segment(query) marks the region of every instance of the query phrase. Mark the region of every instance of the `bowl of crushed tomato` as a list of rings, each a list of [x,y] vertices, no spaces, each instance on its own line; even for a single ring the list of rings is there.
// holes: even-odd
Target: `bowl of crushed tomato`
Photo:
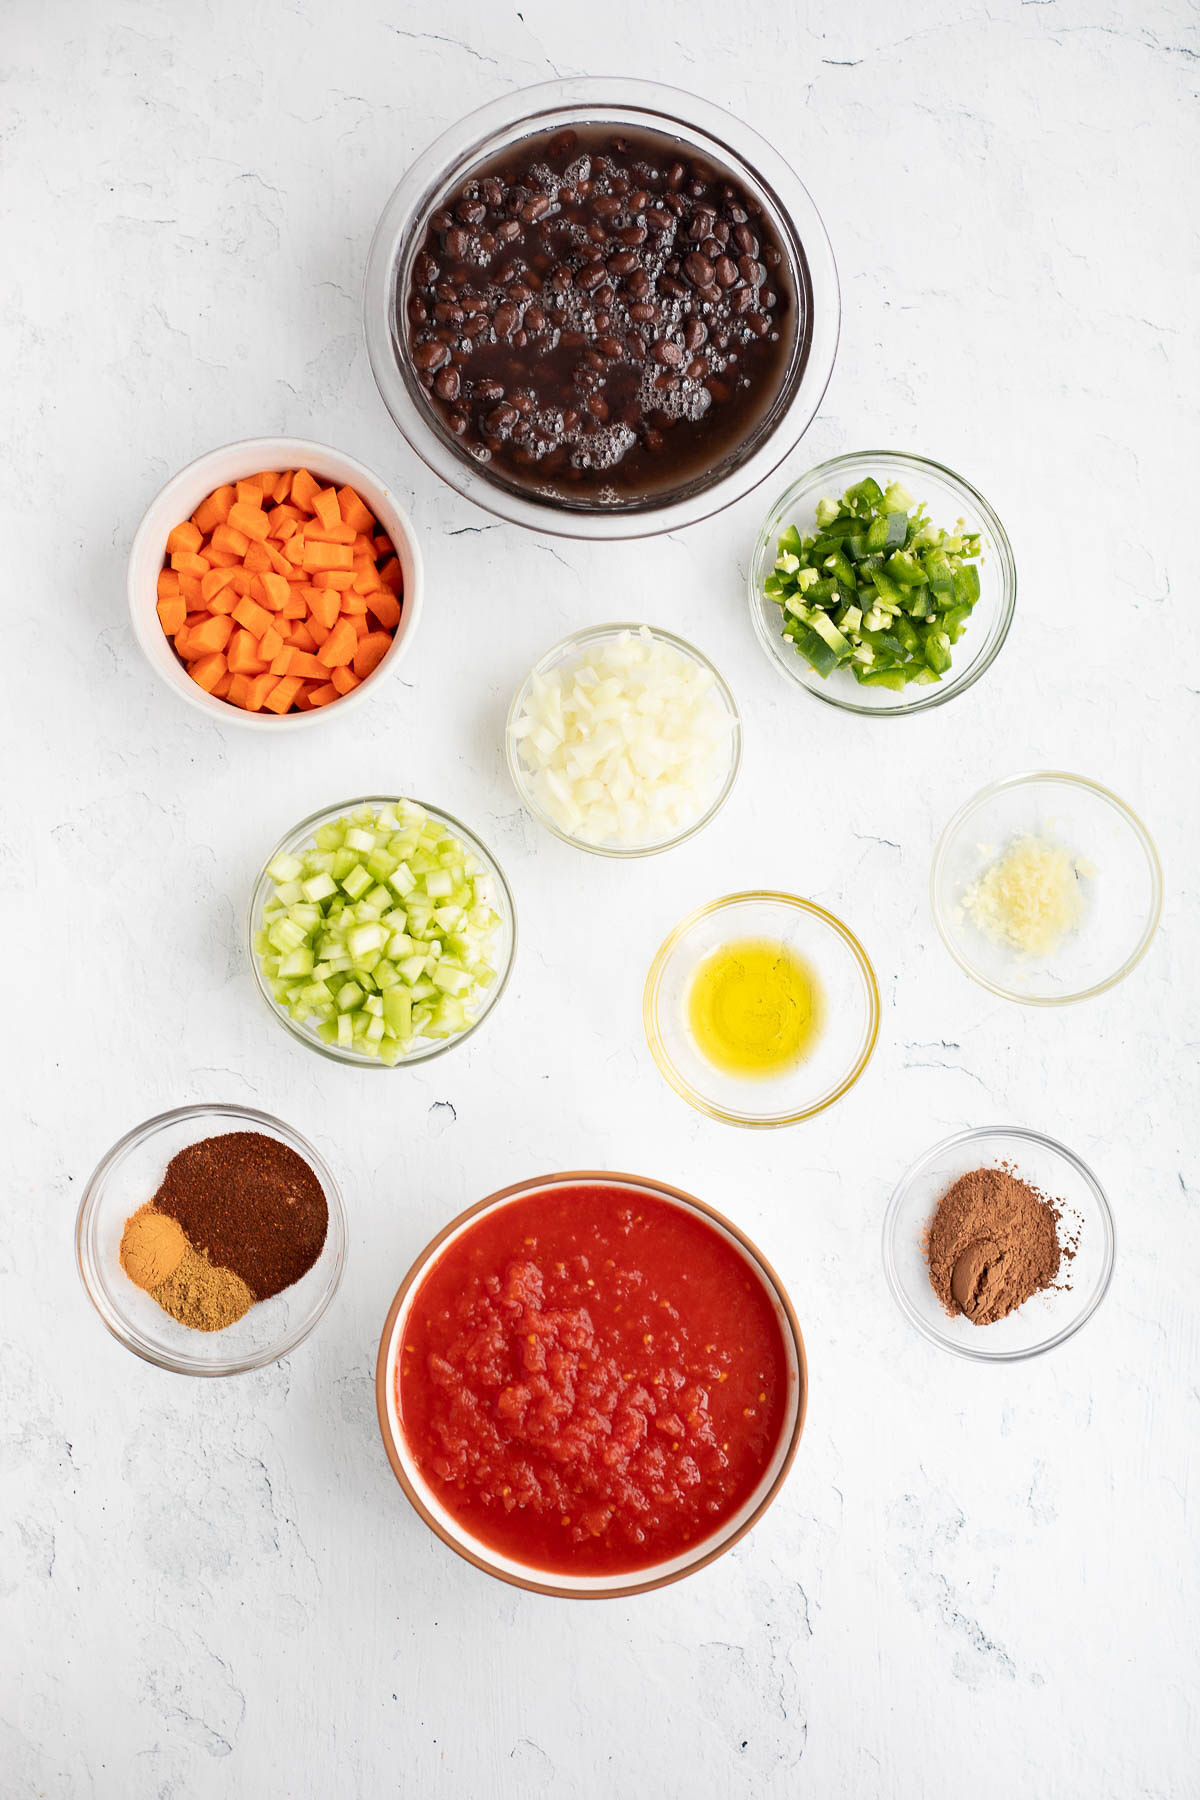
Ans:
[[[400,1286],[383,1330],[377,1366],[377,1405],[384,1446],[399,1484],[422,1519],[450,1548],[487,1573],[529,1590],[564,1597],[616,1597],[652,1590],[704,1567],[753,1527],[777,1494],[799,1446],[807,1397],[807,1361],[797,1315],[770,1264],[734,1224],[690,1194],[641,1177],[593,1171],[549,1175],[501,1190],[460,1215],[423,1251]]]

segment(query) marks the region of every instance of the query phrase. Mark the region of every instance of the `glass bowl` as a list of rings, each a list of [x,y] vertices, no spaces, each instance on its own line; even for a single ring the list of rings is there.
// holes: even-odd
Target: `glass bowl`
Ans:
[[[730,1219],[690,1194],[652,1179],[609,1171],[583,1170],[530,1178],[489,1196],[453,1219],[417,1257],[397,1292],[384,1325],[376,1364],[376,1401],[380,1428],[388,1461],[408,1501],[431,1531],[475,1568],[525,1590],[562,1598],[615,1598],[654,1591],[696,1572],[729,1549],[756,1525],[776,1497],[795,1458],[803,1429],[808,1395],[808,1373],[805,1346],[796,1313],[780,1278],[755,1244]],[[755,1489],[743,1506],[712,1534],[670,1560],[632,1571],[576,1576],[516,1561],[474,1535],[443,1505],[422,1474],[407,1443],[397,1398],[396,1368],[411,1307],[426,1274],[448,1246],[482,1217],[530,1194],[582,1183],[596,1183],[651,1195],[683,1210],[698,1214],[731,1242],[770,1296],[781,1331],[788,1370],[789,1404],[778,1444]]]
[[[840,300],[835,262],[822,221],[807,191],[782,157],[748,125],[702,99],[660,84],[623,78],[572,78],[509,92],[453,125],[414,162],[384,208],[368,256],[364,292],[365,336],[372,369],[386,407],[415,452],[457,492],[500,517],[540,532],[590,539],[630,538],[671,531],[711,515],[741,497],[772,472],[798,442],[817,411],[832,372],[840,321]],[[431,214],[475,167],[536,132],[566,126],[608,124],[618,127],[653,129],[677,140],[686,151],[726,166],[763,207],[792,260],[797,294],[798,331],[781,391],[750,438],[715,467],[670,491],[637,504],[534,497],[474,460],[438,424],[409,360],[407,309],[398,320],[396,297],[407,293],[410,272]]]
[[[1058,1005],[1092,997],[1120,981],[1143,958],[1156,929],[1161,911],[1162,879],[1157,853],[1145,827],[1122,801],[1097,783],[1069,773],[1046,771],[1015,775],[981,790],[954,815],[941,835],[931,867],[931,901],[935,924],[949,952],[970,977],[998,996],[1030,1005]],[[966,915],[961,904],[963,893],[1011,840],[1027,834],[1058,843],[1095,873],[1086,879],[1084,920],[1051,958],[1026,956],[985,936]]]
[[[741,721],[732,693],[716,668],[696,647],[670,632],[627,621],[588,628],[563,639],[544,654],[532,668],[515,695],[506,721],[505,740],[508,769],[523,803],[548,830],[564,842],[591,853],[617,858],[646,856],[677,846],[703,829],[718,812],[731,792],[740,766],[742,741]],[[515,729],[535,680],[582,658],[586,651],[626,633],[636,633],[647,628],[655,641],[669,646],[709,672],[729,724],[727,766],[722,780],[714,788],[712,797],[702,814],[686,827],[665,838],[629,846],[591,843],[566,831],[551,818],[536,798]]]
[[[414,802],[474,852],[490,879],[493,905],[500,918],[494,955],[497,977],[485,994],[476,1016],[466,1029],[447,1039],[417,1039],[412,1049],[390,1066],[359,1051],[323,1042],[310,1025],[298,1023],[275,1001],[263,975],[253,941],[265,903],[274,886],[266,871],[272,861],[281,853],[295,854],[309,846],[317,829],[364,805],[378,808],[397,805],[404,796],[371,796],[348,800],[310,815],[289,831],[270,852],[254,886],[248,916],[247,947],[255,982],[271,1013],[295,1039],[328,1059],[357,1067],[375,1069],[401,1068],[429,1060],[463,1043],[475,1033],[496,1006],[508,982],[516,950],[516,912],[511,890],[499,863],[480,839],[456,818],[425,801]]]
[[[1011,546],[1001,522],[986,500],[960,476],[930,459],[895,451],[862,451],[839,456],[816,467],[789,488],[771,510],[758,536],[748,572],[748,598],[754,630],[766,654],[784,676],[818,699],[852,713],[895,716],[918,713],[943,704],[974,684],[989,668],[1002,647],[1010,627],[1016,598],[1016,571]],[[778,538],[785,527],[794,523],[804,536],[814,530],[817,502],[824,497],[839,499],[850,486],[871,475],[883,485],[898,479],[919,503],[925,503],[932,523],[949,530],[960,519],[983,539],[979,571],[981,592],[958,643],[953,648],[951,668],[939,683],[896,691],[861,686],[847,670],[836,669],[826,678],[818,674],[782,634],[782,609],[765,595],[764,584],[775,563]]]
[[[763,891],[738,893],[713,901],[691,913],[669,934],[654,958],[644,988],[643,1017],[648,1043],[659,1070],[672,1087],[697,1110],[726,1123],[755,1128],[786,1127],[821,1112],[843,1096],[861,1076],[874,1049],[879,1027],[879,995],[873,967],[855,936],[840,920],[812,902],[789,895]],[[818,1041],[803,1060],[775,1076],[738,1077],[717,1069],[699,1050],[688,1023],[688,994],[699,964],[723,945],[743,937],[776,940],[802,957],[815,971],[824,994],[826,1022]]]
[[[83,1284],[104,1325],[126,1348],[156,1366],[176,1373],[206,1377],[227,1376],[266,1366],[295,1349],[313,1330],[332,1300],[342,1276],[347,1244],[347,1222],[340,1190],[326,1162],[307,1140],[277,1117],[235,1105],[199,1104],[181,1107],[148,1120],[122,1137],[98,1164],[83,1193],[76,1224],[76,1258]],[[329,1214],[326,1241],[316,1263],[296,1284],[252,1308],[240,1319],[220,1332],[204,1333],[181,1325],[128,1277],[119,1263],[119,1249],[126,1220],[156,1193],[170,1159],[182,1149],[205,1138],[245,1130],[269,1135],[289,1147],[309,1164],[323,1187]]]
[[[1014,1361],[1039,1354],[1065,1341],[1092,1316],[1107,1291],[1111,1279],[1115,1246],[1113,1220],[1107,1198],[1090,1169],[1064,1145],[1030,1128],[994,1126],[960,1132],[929,1149],[904,1176],[893,1194],[883,1225],[883,1261],[888,1284],[903,1313],[923,1336],[947,1351],[978,1361]],[[1006,1317],[984,1327],[945,1312],[930,1283],[923,1239],[941,1196],[958,1179],[975,1168],[1006,1163],[1048,1197],[1064,1202],[1066,1234],[1060,1227],[1060,1244],[1078,1232],[1078,1244],[1069,1268],[1071,1287],[1044,1289]]]

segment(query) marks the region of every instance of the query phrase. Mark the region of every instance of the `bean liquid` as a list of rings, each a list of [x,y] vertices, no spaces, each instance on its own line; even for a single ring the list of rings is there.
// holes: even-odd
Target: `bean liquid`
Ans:
[[[724,169],[686,154],[679,142],[657,133],[597,127],[535,134],[480,167],[432,216],[414,263],[399,332],[441,427],[494,478],[551,502],[587,509],[654,504],[706,478],[748,445],[778,398],[793,359],[799,314],[793,269],[759,202]]]

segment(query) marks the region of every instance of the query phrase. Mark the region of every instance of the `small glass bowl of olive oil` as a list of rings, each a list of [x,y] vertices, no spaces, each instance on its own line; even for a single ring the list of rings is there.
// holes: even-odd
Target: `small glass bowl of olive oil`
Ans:
[[[878,1033],[879,997],[872,963],[852,932],[833,915],[809,901],[781,893],[749,892],[725,896],[685,917],[660,947],[646,980],[643,1009],[647,1040],[662,1075],[689,1103],[712,1118],[749,1127],[770,1128],[796,1123],[825,1109],[848,1091],[866,1067]]]

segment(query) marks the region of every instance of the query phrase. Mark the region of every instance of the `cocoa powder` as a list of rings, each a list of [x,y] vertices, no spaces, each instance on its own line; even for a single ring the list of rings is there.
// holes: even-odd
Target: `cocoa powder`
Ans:
[[[1061,1240],[1062,1203],[1048,1198],[1006,1165],[975,1169],[958,1178],[942,1197],[928,1228],[926,1248],[931,1284],[947,1314],[966,1317],[979,1326],[1001,1320],[1035,1294],[1056,1284],[1069,1286],[1062,1264],[1074,1255],[1073,1244]]]

